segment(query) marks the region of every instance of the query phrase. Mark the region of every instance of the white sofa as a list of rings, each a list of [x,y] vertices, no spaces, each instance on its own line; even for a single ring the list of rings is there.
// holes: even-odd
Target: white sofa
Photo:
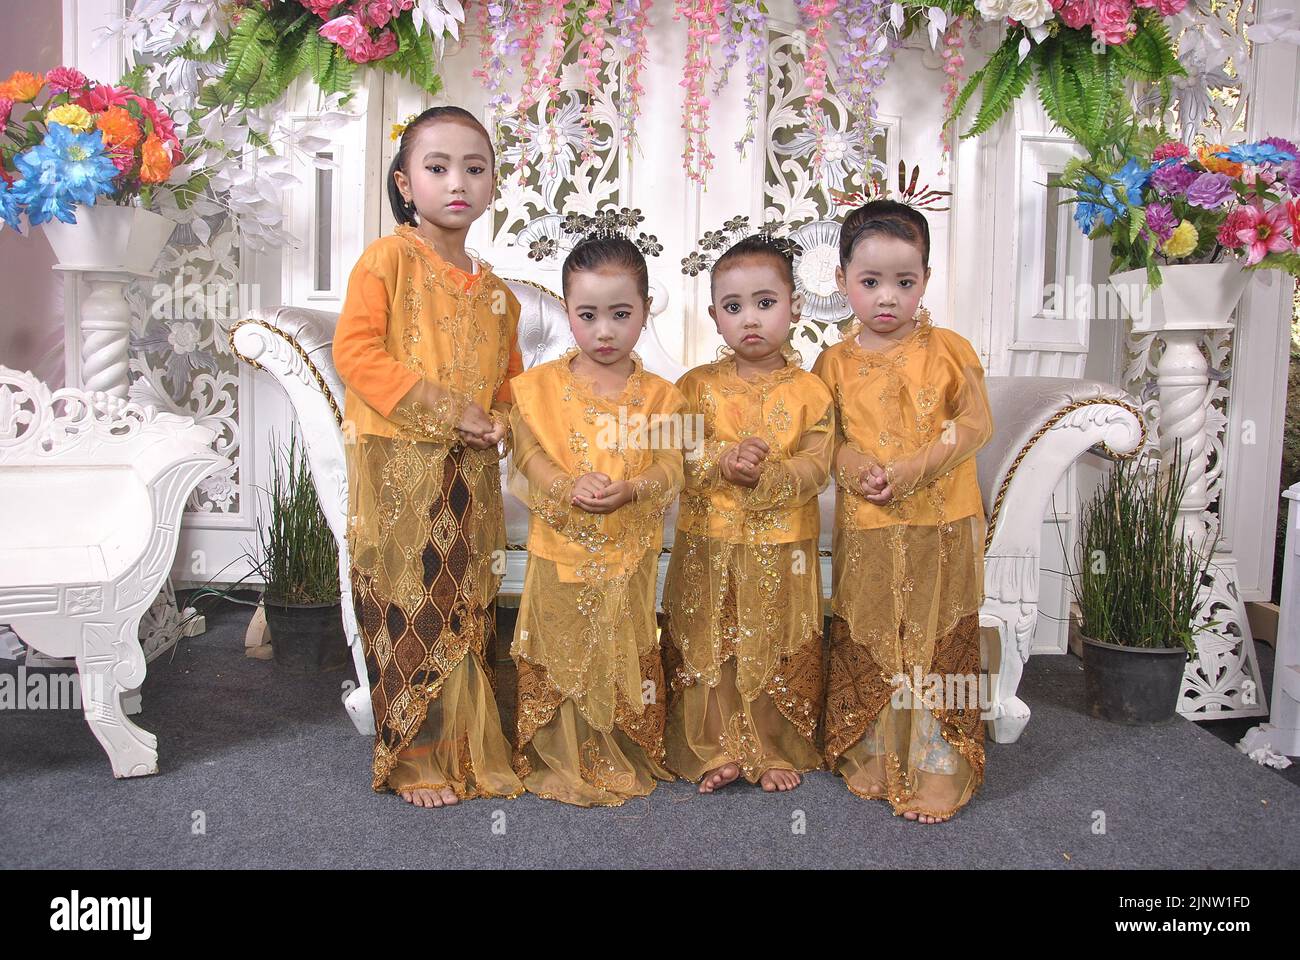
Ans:
[[[981,610],[981,626],[996,629],[1000,640],[987,665],[996,673],[989,713],[992,736],[999,742],[1015,742],[1029,719],[1029,708],[1016,694],[1037,618],[1041,523],[1052,492],[1072,462],[1094,445],[1102,444],[1118,457],[1138,450],[1146,435],[1136,402],[1119,388],[1100,382],[1059,378],[990,378],[986,380],[995,423],[994,438],[978,455],[978,473],[990,530],[986,544],[986,600]],[[332,363],[332,340],[337,314],[281,305],[261,312],[231,328],[231,344],[238,356],[273,375],[287,391],[305,437],[315,482],[324,510],[340,546],[340,577],[344,598],[349,596],[347,549],[344,537],[346,478],[341,430],[343,390]],[[560,356],[573,342],[562,302],[556,295],[526,280],[507,280],[523,306],[518,334],[526,367]],[[518,594],[523,582],[528,515],[524,504],[505,492],[508,553],[503,595]],[[343,615],[361,687],[348,698],[348,710],[361,732],[372,732],[365,665],[352,606],[345,601]],[[663,350],[651,327],[637,347],[648,369],[674,382],[686,370]],[[834,511],[834,484],[821,494],[823,585],[829,596],[830,543]],[[675,509],[668,514],[665,545],[671,549]],[[660,586],[666,566],[666,555],[661,562]]]
[[[116,777],[134,777],[158,772],[157,739],[128,719],[122,699],[139,689],[147,671],[138,636],[140,620],[162,588],[176,552],[184,503],[196,483],[230,463],[210,448],[216,434],[190,418],[161,413],[105,394],[67,388],[52,392],[35,377],[0,366],[0,621],[10,624],[27,645],[52,658],[76,657],[81,704],[87,722],[107,753]]]

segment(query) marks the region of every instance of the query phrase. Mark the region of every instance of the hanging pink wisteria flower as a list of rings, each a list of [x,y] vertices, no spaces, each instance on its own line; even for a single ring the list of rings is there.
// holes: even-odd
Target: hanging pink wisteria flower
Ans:
[[[812,164],[815,173],[820,171],[823,162],[826,119],[820,103],[826,94],[828,35],[832,15],[837,5],[837,0],[796,0],[800,22],[804,25],[808,40],[804,61],[805,81],[808,91],[805,101],[805,118],[816,139]]]
[[[612,0],[594,0],[583,10],[581,27],[582,37],[579,46],[579,62],[583,72],[585,99],[583,110],[583,120],[589,134],[584,142],[583,160],[591,157],[591,144],[595,139],[595,107],[599,97],[600,73],[603,66],[603,52],[612,9]]]
[[[687,46],[681,86],[686,90],[683,106],[683,128],[686,133],[686,142],[682,157],[687,178],[703,184],[712,168],[714,157],[707,144],[708,116],[710,101],[707,95],[708,75],[712,68],[711,47],[721,40],[720,20],[725,10],[724,0],[676,0],[674,19],[687,18]]]

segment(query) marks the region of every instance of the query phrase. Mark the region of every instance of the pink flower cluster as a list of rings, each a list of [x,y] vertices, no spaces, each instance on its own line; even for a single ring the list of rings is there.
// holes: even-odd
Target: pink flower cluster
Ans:
[[[595,140],[594,110],[599,96],[600,79],[599,75],[603,65],[602,54],[606,41],[606,33],[612,13],[613,0],[595,0],[583,12],[581,26],[582,39],[579,46],[580,60],[584,78],[584,89],[587,95],[583,111],[583,119],[588,132],[583,158],[587,159],[591,152],[590,144]]]
[[[1216,240],[1226,248],[1245,252],[1247,265],[1254,265],[1271,253],[1300,252],[1300,197],[1276,204],[1266,210],[1262,204],[1244,204],[1231,211],[1219,229]]]
[[[1053,10],[1065,26],[1076,30],[1090,28],[1094,39],[1108,45],[1119,45],[1127,42],[1136,32],[1135,12],[1137,8],[1155,9],[1161,16],[1173,16],[1182,11],[1188,0],[1050,0]]]
[[[687,46],[682,80],[678,84],[687,90],[683,105],[683,128],[686,132],[686,144],[682,155],[686,177],[703,184],[713,165],[714,155],[707,145],[708,118],[710,101],[706,94],[709,74],[712,69],[712,47],[720,43],[722,19],[726,12],[725,0],[676,0],[674,20],[684,17],[688,20]]]
[[[348,59],[359,64],[385,59],[397,52],[399,46],[396,34],[388,26],[392,20],[413,7],[415,0],[354,0],[343,5],[335,0],[298,0],[302,5],[326,22],[318,29],[319,35],[342,48]],[[333,16],[340,8],[347,11]]]
[[[950,114],[959,94],[962,83],[960,70],[965,63],[965,58],[962,52],[964,45],[962,29],[968,26],[968,22],[959,16],[953,22],[949,31],[944,34],[942,54],[943,70],[946,76],[943,88],[945,99],[945,115]],[[939,138],[943,161],[947,161],[951,155],[952,139],[952,124],[947,124],[941,129]]]

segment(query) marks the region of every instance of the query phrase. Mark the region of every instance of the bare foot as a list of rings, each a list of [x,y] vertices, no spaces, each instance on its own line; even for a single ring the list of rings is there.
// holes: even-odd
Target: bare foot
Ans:
[[[402,791],[400,795],[407,802],[415,806],[424,807],[438,807],[455,805],[460,800],[449,786],[437,789],[420,788],[410,791]]]
[[[951,817],[936,817],[924,814],[919,814],[915,812],[905,812],[903,815],[905,819],[926,824],[935,824],[945,822]]]
[[[728,763],[706,773],[702,779],[699,788],[699,793],[710,793],[733,782],[740,774],[740,768],[735,763]]]
[[[791,790],[801,784],[801,777],[793,771],[781,769],[770,769],[762,774],[759,781],[762,788],[765,792],[786,791]]]

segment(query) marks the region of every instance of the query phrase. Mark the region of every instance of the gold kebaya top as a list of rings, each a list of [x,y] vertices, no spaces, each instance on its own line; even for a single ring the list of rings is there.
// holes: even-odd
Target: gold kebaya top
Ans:
[[[685,401],[672,383],[645,371],[638,355],[632,354],[634,369],[619,397],[597,395],[591,380],[573,372],[571,362],[578,352],[574,347],[559,359],[533,367],[512,382],[515,404],[511,417],[514,467],[510,486],[532,511],[528,543],[529,553],[555,562],[563,579],[577,578],[580,568],[599,568],[603,577],[619,577],[634,568],[646,551],[660,552],[663,536],[663,515],[682,487],[682,426]],[[602,472],[614,480],[631,480],[636,490],[636,500],[609,514],[593,514],[570,504],[574,482],[584,474]]]
[[[413,227],[401,224],[394,233],[367,246],[352,273],[332,344],[336,368],[346,387],[345,416],[355,435],[395,436],[405,428],[413,438],[451,445],[455,440],[454,430],[466,406],[472,401],[488,412],[495,402],[502,412],[511,399],[508,381],[524,368],[516,340],[520,305],[510,290],[485,262],[471,275],[444,261]],[[407,398],[410,388],[423,381],[429,389]]]
[[[902,522],[928,525],[982,513],[974,455],[992,435],[992,423],[980,360],[968,342],[957,333],[921,321],[909,335],[885,352],[868,351],[856,341],[860,325],[855,321],[841,341],[823,350],[813,368],[835,397],[838,441],[834,470],[843,498],[842,520],[864,530]],[[894,491],[894,504],[874,505],[859,494],[855,479],[872,462],[885,468]]]
[[[686,482],[675,530],[734,543],[789,543],[818,537],[817,495],[827,484],[834,441],[832,395],[818,378],[800,368],[797,354],[789,353],[785,367],[747,380],[739,376],[734,355],[728,351],[719,361],[690,370],[677,382],[692,414],[702,417],[702,443],[686,457]],[[757,486],[748,489],[722,478],[720,462],[725,452],[751,435],[766,441],[769,448]]]

